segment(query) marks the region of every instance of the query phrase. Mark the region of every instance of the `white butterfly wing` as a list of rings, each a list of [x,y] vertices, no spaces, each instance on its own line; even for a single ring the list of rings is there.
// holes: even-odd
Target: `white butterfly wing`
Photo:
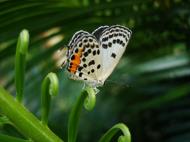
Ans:
[[[100,74],[101,70],[100,65],[101,67],[100,48],[99,44],[94,36],[90,34],[87,34],[83,35],[73,44],[72,49],[74,49],[70,52],[68,68],[67,69],[71,74],[71,78],[78,80],[82,80],[88,84],[88,83],[92,86],[97,86],[98,82],[97,77],[98,79],[98,74]]]
[[[118,63],[124,52],[127,46],[127,45],[132,33],[128,28],[119,25],[115,25],[105,29],[100,37],[100,45],[101,61],[102,69],[100,75],[98,75],[98,79],[104,82],[109,76],[111,74]]]
[[[79,40],[80,40],[81,37],[85,35],[89,35],[89,33],[85,31],[81,30],[79,31],[78,31],[74,34],[69,42],[68,46],[69,50],[68,49],[67,57],[70,56],[72,50],[73,50],[75,43]]]
[[[132,32],[127,28],[119,25],[115,25],[110,27],[108,26],[104,26],[100,27],[97,29],[91,34],[85,31],[79,31],[74,34],[68,45],[69,49],[68,53],[67,54],[68,60],[68,64],[67,69],[73,79],[84,81],[85,83],[90,85],[96,87],[103,85],[104,81],[107,79],[114,69],[118,63],[124,52],[126,48]]]

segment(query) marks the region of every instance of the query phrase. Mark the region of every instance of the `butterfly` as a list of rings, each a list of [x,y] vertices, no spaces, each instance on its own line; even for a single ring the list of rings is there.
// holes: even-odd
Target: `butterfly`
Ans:
[[[79,80],[90,86],[95,88],[103,85],[105,81],[110,75],[111,74],[118,63],[124,52],[126,48],[132,33],[132,31],[126,27],[119,25],[114,25],[112,26],[102,26],[98,28],[91,33],[81,30],[75,33],[71,39],[68,45],[67,58],[67,70],[69,73],[71,78],[75,80]]]

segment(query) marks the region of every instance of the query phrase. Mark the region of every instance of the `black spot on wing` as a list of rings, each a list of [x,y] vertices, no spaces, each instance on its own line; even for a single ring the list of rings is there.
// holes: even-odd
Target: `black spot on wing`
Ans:
[[[78,48],[76,48],[75,51],[75,53],[78,53]]]
[[[114,45],[116,43],[116,39],[114,39],[113,42]]]
[[[91,38],[90,37],[89,42],[93,42],[93,39]]]
[[[82,77],[83,73],[81,71],[79,74],[79,77]]]
[[[119,44],[120,43],[120,39],[117,39],[117,43]]]
[[[75,55],[72,55],[71,60],[74,60],[75,59]]]
[[[85,51],[84,56],[87,57],[89,53],[87,51],[86,53]]]
[[[114,53],[112,53],[111,56],[112,58],[116,58],[116,54]]]
[[[91,49],[88,49],[88,53],[90,54],[91,53]]]
[[[94,65],[95,63],[94,59],[93,61],[92,59],[88,64],[88,66]]]
[[[84,44],[85,43],[89,41],[86,39],[83,40]]]
[[[93,69],[91,71],[93,74],[95,70]]]
[[[94,48],[95,46],[94,42],[91,46],[91,48]]]
[[[78,69],[78,71],[81,71],[83,68],[81,65]]]
[[[98,56],[100,54],[100,50],[98,48],[97,52]]]
[[[111,41],[110,43],[109,41],[108,46],[111,47],[112,45]]]
[[[122,46],[123,41],[121,39],[119,44],[121,44]]]
[[[108,48],[107,44],[102,44],[102,46],[105,50],[106,49]]]
[[[90,45],[89,43],[88,43],[84,46],[88,48]]]
[[[102,42],[104,42],[108,41],[108,37],[104,37],[103,39],[102,37]]]
[[[79,47],[82,47],[82,42],[80,42],[79,45]]]
[[[101,66],[100,63],[97,67],[98,70]]]
[[[114,37],[117,37],[118,35],[118,33],[114,33]]]
[[[94,50],[93,53],[94,57],[96,54],[96,50]]]
[[[110,33],[109,38],[112,38],[113,36],[113,34],[111,34]]]

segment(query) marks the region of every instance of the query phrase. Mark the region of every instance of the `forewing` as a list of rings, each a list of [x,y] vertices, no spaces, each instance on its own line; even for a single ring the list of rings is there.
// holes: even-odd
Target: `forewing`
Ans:
[[[124,52],[127,46],[127,45],[132,33],[129,29],[123,26],[118,25],[114,25],[104,30],[100,38],[100,43],[101,49],[100,47],[101,59],[102,59],[101,62],[102,66],[103,66],[101,74],[98,78],[104,82],[107,79],[114,69],[118,63]]]
[[[76,43],[73,45],[73,49],[69,57],[67,70],[71,73],[71,77],[74,79],[81,80],[87,80],[85,81],[93,82],[97,80],[98,73],[99,75],[101,71],[100,58],[100,47],[96,39],[93,35],[83,35],[82,37],[78,39]]]
[[[69,57],[71,52],[72,52],[72,51],[74,47],[74,46],[79,39],[83,36],[85,35],[89,35],[89,33],[85,31],[81,30],[79,31],[74,34],[69,42],[68,47],[67,57]]]

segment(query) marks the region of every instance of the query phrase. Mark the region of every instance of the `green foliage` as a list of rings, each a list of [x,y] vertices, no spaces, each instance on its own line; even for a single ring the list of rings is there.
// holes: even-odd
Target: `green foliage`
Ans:
[[[27,2],[23,1],[12,1],[6,0],[0,2],[0,84],[6,88],[12,94],[16,94],[14,87],[14,62],[15,46],[18,34],[24,27],[30,31],[30,46],[27,61],[24,86],[25,86],[24,92],[25,96],[23,102],[35,115],[39,116],[39,96],[41,88],[40,84],[44,76],[53,71],[57,74],[60,82],[59,93],[52,102],[52,113],[50,108],[49,125],[61,138],[65,137],[67,121],[69,109],[71,109],[72,103],[77,97],[82,86],[78,83],[67,79],[63,70],[57,70],[55,63],[54,52],[67,44],[72,35],[78,30],[82,29],[90,32],[99,26],[118,24],[124,25],[132,29],[133,33],[132,38],[127,48],[126,53],[112,75],[106,82],[103,88],[100,88],[100,95],[98,95],[95,110],[90,113],[84,112],[79,127],[79,141],[87,142],[89,141],[96,142],[104,131],[121,120],[129,125],[130,130],[132,130],[133,141],[142,141],[185,142],[190,139],[189,132],[189,76],[190,78],[189,39],[190,35],[189,30],[190,25],[189,6],[189,1],[175,0],[167,0],[163,1],[159,0],[147,0],[143,1],[139,0],[89,0],[45,1],[28,0]],[[47,44],[55,37],[64,37],[54,44]],[[10,132],[5,127],[2,131],[9,134]]]
[[[0,141],[5,142],[32,142],[28,140],[24,140],[10,136],[0,134]]]
[[[69,119],[68,128],[68,142],[74,142],[76,141],[78,125],[79,119],[83,104],[84,104],[84,107],[88,110],[92,110],[94,108],[96,99],[96,94],[93,88],[87,87],[86,88],[83,92],[82,92],[77,101],[71,112]]]
[[[118,140],[118,142],[130,142],[131,140],[131,135],[128,129],[124,124],[120,123],[121,124],[117,124],[111,128],[108,132],[105,133],[99,141],[100,142],[109,142],[115,134],[116,133],[120,130],[122,131],[124,135],[120,136]]]
[[[62,141],[54,134],[46,126],[41,124],[40,121],[23,106],[18,102],[14,100],[14,98],[5,90],[1,87],[0,88],[0,108],[2,113],[9,118],[9,119],[14,125],[18,130],[21,133],[27,138],[29,138],[37,142],[56,142],[54,141],[60,142]]]
[[[50,107],[51,100],[51,96],[56,96],[58,93],[58,85],[59,87],[58,79],[55,73],[49,73],[44,79],[42,83],[41,96],[41,109],[42,111],[41,122],[21,104],[23,93],[24,85],[23,87],[24,78],[26,54],[27,52],[26,48],[28,47],[29,35],[27,31],[23,30],[20,35],[17,46],[15,68],[16,72],[15,76],[16,82],[16,90],[18,90],[17,97],[17,101],[15,101],[13,96],[12,96],[0,85],[0,109],[3,116],[1,118],[1,125],[10,124],[16,128],[19,132],[25,136],[27,140],[22,139],[10,136],[1,134],[0,136],[0,140],[6,142],[12,142],[10,141],[19,142],[28,142],[32,141],[39,142],[64,142],[60,138],[55,135],[48,127],[48,119]],[[91,110],[94,108],[96,100],[96,93],[94,89],[90,87],[86,87],[82,92],[72,110],[70,116],[68,124],[68,142],[75,142],[77,138],[77,135],[79,119],[83,104],[87,110]],[[119,141],[123,142],[125,141],[130,142],[130,135],[123,137],[123,136],[119,138]],[[122,124],[123,129],[122,129],[124,133],[129,133],[128,129],[124,129],[126,126]],[[111,137],[115,134],[113,133],[109,134],[109,130],[106,136]],[[106,139],[107,142],[112,139]],[[21,81],[19,81],[19,77],[21,77]],[[104,142],[104,137],[103,140]]]
[[[25,65],[27,50],[28,50],[29,35],[27,30],[23,30],[20,34],[17,45],[16,53],[15,64],[15,74],[16,72],[15,79],[16,87],[17,99],[20,103],[21,102],[23,97],[23,91],[24,85],[23,87],[24,83]]]
[[[42,108],[41,106],[42,112],[42,122],[43,124],[47,124],[48,120],[50,106],[51,100],[51,96],[56,96],[58,93],[58,79],[55,73],[49,73],[45,78],[43,81],[42,86],[42,91],[41,100]]]

